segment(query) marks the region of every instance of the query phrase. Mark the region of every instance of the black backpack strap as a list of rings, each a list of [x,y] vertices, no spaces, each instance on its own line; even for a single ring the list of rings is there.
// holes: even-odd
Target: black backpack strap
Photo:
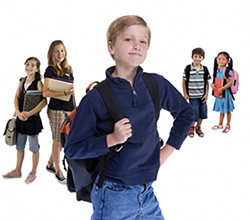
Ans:
[[[189,90],[188,86],[190,77],[191,65],[187,65],[185,69],[186,77],[186,91],[189,96]]]
[[[204,96],[206,92],[207,83],[209,72],[207,67],[205,66],[203,66],[204,70]]]
[[[160,111],[160,107],[159,88],[157,83],[155,79],[152,74],[146,73],[144,72],[142,76],[143,79],[149,91],[154,105],[155,111],[155,117],[156,121],[158,120]]]
[[[108,82],[105,80],[95,86],[95,87],[100,93],[111,116],[114,121],[116,122],[120,120],[124,117],[118,101],[117,98]]]
[[[95,86],[96,89],[98,90],[102,97],[108,110],[108,111],[114,122],[116,122],[124,118],[121,108],[116,96],[108,82],[105,80]],[[94,172],[98,172],[97,173],[101,170],[101,171],[97,185],[99,187],[101,187],[106,175],[107,170],[110,159],[116,155],[123,148],[123,144],[119,144],[114,150],[112,150],[107,154],[104,157],[98,164]]]

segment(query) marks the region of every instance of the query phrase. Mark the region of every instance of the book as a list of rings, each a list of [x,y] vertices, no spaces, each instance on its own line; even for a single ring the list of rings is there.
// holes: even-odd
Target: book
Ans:
[[[42,91],[34,90],[28,90],[24,97],[23,110],[24,111],[29,111],[36,107],[42,100],[43,98]],[[33,115],[37,116],[38,114],[38,112]]]
[[[74,82],[63,79],[59,78],[51,78],[50,83],[50,90],[59,92],[63,92],[67,90],[67,89],[72,87]],[[61,96],[53,97],[53,98],[65,101],[69,101],[71,96],[72,95],[69,95],[65,96]]]
[[[25,93],[32,94],[42,95],[43,92],[38,90],[27,90],[27,92]]]
[[[224,79],[220,78],[215,78],[215,83],[214,83],[216,88],[218,89],[222,88],[224,83]],[[217,91],[214,91],[214,96],[220,98],[222,98],[222,94],[220,95],[218,95]]]

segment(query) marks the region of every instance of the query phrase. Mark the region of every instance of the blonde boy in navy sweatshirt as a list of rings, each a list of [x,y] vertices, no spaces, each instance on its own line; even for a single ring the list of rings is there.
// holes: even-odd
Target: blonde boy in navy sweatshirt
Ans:
[[[160,208],[151,185],[157,178],[157,174],[160,167],[173,152],[176,149],[180,149],[181,145],[186,137],[191,124],[193,120],[193,109],[185,100],[182,96],[164,77],[157,74],[152,74],[159,86],[160,103],[160,107],[170,112],[175,120],[168,139],[165,146],[161,149],[155,117],[154,106],[148,90],[142,78],[143,70],[140,66],[146,58],[151,38],[151,33],[145,21],[140,16],[124,16],[115,20],[110,26],[107,33],[108,50],[110,54],[115,61],[116,65],[106,70],[106,79],[115,93],[125,117],[121,120],[114,124],[106,108],[103,100],[99,92],[95,88],[88,93],[81,101],[74,119],[67,141],[65,148],[66,157],[80,159],[96,157],[101,157],[108,153],[111,147],[126,142],[119,154],[112,158],[109,165],[105,180],[101,188],[99,188],[94,184],[91,196],[94,212],[91,219],[94,220],[101,219],[105,220],[138,219],[164,219]]]

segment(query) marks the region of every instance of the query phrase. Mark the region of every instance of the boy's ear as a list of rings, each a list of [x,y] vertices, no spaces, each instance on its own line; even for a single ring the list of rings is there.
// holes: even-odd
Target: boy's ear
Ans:
[[[114,55],[114,49],[113,45],[111,41],[109,41],[108,44],[108,50],[111,55]]]

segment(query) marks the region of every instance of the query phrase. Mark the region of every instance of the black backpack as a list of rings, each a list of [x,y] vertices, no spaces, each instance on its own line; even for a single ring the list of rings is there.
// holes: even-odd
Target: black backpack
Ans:
[[[70,159],[65,156],[63,162],[64,168],[67,172],[67,187],[70,192],[76,192],[76,197],[77,201],[84,201],[91,202],[91,191],[95,180],[99,172],[100,177],[96,186],[101,187],[106,175],[107,167],[108,169],[109,160],[121,151],[124,145],[119,145],[112,148],[111,151],[107,154],[100,160],[98,158],[82,159]],[[114,123],[120,120],[124,117],[121,109],[117,99],[113,91],[108,82],[105,80],[100,83],[95,86],[95,87],[100,93],[104,101],[109,113],[113,119]],[[160,108],[159,101],[159,90],[158,85],[156,81],[152,75],[147,73],[143,73],[143,79],[149,91],[154,105],[155,111],[155,118],[157,122],[159,115]],[[68,170],[66,168],[65,159],[68,165]],[[162,145],[163,144],[162,140],[160,140]]]
[[[185,81],[186,85],[186,91],[189,96],[189,90],[188,85],[190,77],[191,65],[187,65],[185,69],[186,77],[186,83]],[[205,66],[203,66],[204,70],[204,93],[205,95],[206,87],[206,83],[208,79],[209,72],[207,67]]]

